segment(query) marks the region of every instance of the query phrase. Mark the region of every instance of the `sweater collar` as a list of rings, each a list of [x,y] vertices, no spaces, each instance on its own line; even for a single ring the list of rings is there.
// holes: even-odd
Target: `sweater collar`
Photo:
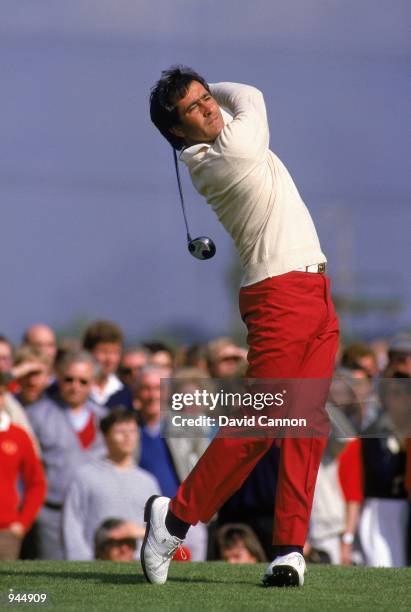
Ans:
[[[11,418],[7,411],[3,409],[1,410],[0,411],[0,432],[4,432],[8,430],[11,424]]]

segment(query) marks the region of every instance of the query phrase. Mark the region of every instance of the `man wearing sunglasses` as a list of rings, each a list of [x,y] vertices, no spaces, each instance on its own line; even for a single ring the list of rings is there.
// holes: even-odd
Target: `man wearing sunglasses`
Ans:
[[[127,522],[119,518],[109,518],[102,523],[97,529],[94,537],[95,551],[95,559],[102,560],[129,562],[134,560],[137,546],[137,539],[131,536],[119,538],[115,536],[116,530],[127,525]]]
[[[38,519],[38,557],[42,559],[64,559],[62,535],[62,506],[68,487],[77,468],[94,458],[104,456],[105,448],[102,436],[99,430],[99,422],[107,413],[107,409],[96,404],[89,399],[90,390],[96,375],[96,364],[92,356],[84,350],[66,354],[60,362],[57,371],[57,395],[52,398],[48,397],[33,404],[26,411],[40,445],[48,486],[47,499]]]

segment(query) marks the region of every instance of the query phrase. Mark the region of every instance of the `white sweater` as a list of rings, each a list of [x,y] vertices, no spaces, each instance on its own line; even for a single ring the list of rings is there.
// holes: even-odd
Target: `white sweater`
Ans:
[[[286,273],[299,267],[326,262],[312,219],[287,169],[278,157],[269,150],[269,130],[263,94],[255,88],[247,85],[228,83],[210,85],[211,92],[221,107],[230,113],[223,112],[225,126],[213,144],[198,144],[184,149],[180,157],[188,167],[193,184],[197,191],[205,197],[235,242],[244,271],[243,286],[258,282],[266,278]]]

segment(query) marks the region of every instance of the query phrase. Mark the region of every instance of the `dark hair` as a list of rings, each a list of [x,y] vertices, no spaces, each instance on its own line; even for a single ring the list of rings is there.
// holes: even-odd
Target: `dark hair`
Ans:
[[[109,532],[113,529],[120,526],[126,522],[123,518],[116,518],[112,517],[114,518],[109,518],[102,522],[96,530],[94,536],[95,558],[99,558],[99,556],[103,553],[108,541],[109,537]]]
[[[103,435],[106,435],[115,424],[120,423],[126,422],[133,421],[137,423],[136,415],[122,407],[118,406],[110,410],[110,413],[106,416],[100,421],[100,428]]]
[[[228,550],[240,544],[241,544],[256,558],[257,562],[261,562],[266,561],[266,555],[255,533],[248,525],[240,523],[228,523],[219,528],[216,534],[216,539],[220,557],[222,556],[224,550]]]
[[[168,141],[174,149],[181,150],[185,144],[184,139],[175,135],[170,132],[170,128],[181,122],[176,107],[176,103],[185,96],[190,85],[194,81],[198,82],[210,91],[208,83],[200,75],[190,68],[182,65],[175,65],[166,70],[162,71],[161,77],[152,89],[150,95],[150,115],[152,121],[161,133]]]
[[[122,346],[123,344],[123,334],[121,329],[117,325],[110,321],[102,320],[98,320],[93,323],[86,329],[83,340],[83,347],[89,351],[93,351],[98,343],[116,343]]]
[[[367,344],[363,342],[355,342],[348,345],[344,350],[342,354],[341,361],[341,365],[349,369],[356,369],[360,366],[359,361],[361,358],[370,356],[376,359],[375,354],[371,347]]]
[[[150,352],[151,356],[158,352],[167,352],[174,360],[175,354],[173,348],[169,345],[160,341],[148,341],[143,343],[143,347]]]

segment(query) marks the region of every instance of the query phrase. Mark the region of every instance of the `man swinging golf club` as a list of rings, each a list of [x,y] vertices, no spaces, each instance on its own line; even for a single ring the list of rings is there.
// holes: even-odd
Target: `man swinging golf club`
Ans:
[[[330,296],[329,280],[325,274],[326,257],[322,252],[312,219],[287,169],[269,147],[269,131],[263,94],[254,87],[226,82],[210,85],[190,68],[175,66],[163,72],[151,93],[150,104],[151,119],[175,150],[181,150],[180,159],[187,165],[194,187],[203,195],[235,242],[245,272],[239,297],[241,315],[247,326],[249,348],[247,377],[253,379],[331,379],[338,342],[338,323]],[[234,438],[216,437],[172,499],[157,497],[148,499],[145,515],[147,525],[141,556],[144,573],[149,583],[165,583],[173,554],[184,539],[190,526],[200,521],[208,522],[218,509],[240,486],[274,441],[272,437]],[[273,533],[273,558],[263,578],[265,586],[303,586],[305,565],[302,553],[307,533],[317,472],[326,443],[326,435],[305,437],[286,437],[282,438]]]

